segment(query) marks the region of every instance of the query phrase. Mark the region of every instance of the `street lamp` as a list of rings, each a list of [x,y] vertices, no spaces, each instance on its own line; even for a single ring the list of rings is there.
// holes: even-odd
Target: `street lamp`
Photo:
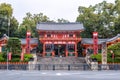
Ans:
[[[9,70],[8,67],[9,66],[8,61],[8,56],[9,50],[7,48],[7,70]],[[10,22],[10,18],[8,18],[8,39],[9,37],[9,32]]]
[[[8,23],[7,22],[8,30],[8,39],[9,37],[9,31],[10,23],[10,19],[6,14],[5,16],[1,14],[0,15],[1,19],[0,17],[1,21],[0,19],[0,25],[5,24],[4,20],[5,22],[7,19]],[[7,71],[8,69],[8,48],[7,50]],[[2,17],[1,18],[1,16],[2,16]],[[3,23],[2,24],[2,22],[3,22]]]
[[[9,36],[9,31],[10,23],[10,19],[8,19],[8,38]]]

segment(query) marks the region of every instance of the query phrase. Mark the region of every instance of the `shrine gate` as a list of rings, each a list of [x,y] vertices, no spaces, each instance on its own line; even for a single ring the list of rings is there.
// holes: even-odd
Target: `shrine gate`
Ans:
[[[39,39],[41,43],[42,41],[43,47],[43,51],[42,55],[45,56],[49,55],[50,56],[66,56],[64,57],[71,56],[76,56],[76,57],[78,56],[77,49],[77,43],[81,41],[80,33],[83,31],[84,31],[84,29],[83,24],[79,23],[38,23],[36,29],[37,27],[37,30],[39,34]]]

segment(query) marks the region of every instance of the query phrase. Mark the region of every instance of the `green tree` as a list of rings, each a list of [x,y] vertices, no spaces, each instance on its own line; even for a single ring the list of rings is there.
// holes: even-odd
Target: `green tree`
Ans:
[[[4,15],[0,17],[3,17],[7,16],[9,18],[12,16],[13,10],[10,4],[9,4],[4,3],[0,4],[0,14]]]
[[[18,32],[18,28],[19,24],[15,17],[11,17],[10,21],[9,32],[9,36],[12,37],[17,37],[18,35],[17,36]]]
[[[62,18],[61,19],[57,19],[57,22],[60,23],[69,23],[69,21]]]
[[[10,4],[3,3],[1,4],[0,5],[0,37],[4,36],[3,35],[3,34],[7,34],[8,35],[9,33],[9,36],[16,36],[14,35],[18,32],[16,32],[19,24],[17,20],[16,21],[15,17],[12,16],[13,10]]]
[[[23,35],[21,34],[26,34],[26,31],[25,33],[21,31],[23,30],[27,30],[25,31],[30,30],[32,34],[32,37],[37,37],[36,26],[37,23],[40,22],[49,22],[50,21],[48,17],[42,13],[36,14],[32,14],[29,12],[30,13],[26,13],[26,17],[23,18],[23,21],[19,28],[20,31],[19,32],[20,34],[18,35],[21,35],[25,37],[27,35]]]
[[[115,20],[115,35],[119,33],[120,33],[120,0],[115,0],[115,4],[113,8],[114,12],[114,16],[116,17]]]
[[[8,39],[7,43],[6,48],[10,50],[11,53],[12,51],[12,54],[17,54],[21,53],[21,43],[20,39],[15,37],[12,37]]]
[[[23,27],[19,26],[21,28],[17,28],[19,29],[15,32],[17,32],[16,35],[17,37],[22,38],[26,38],[26,32],[27,32],[26,28],[25,28],[22,26]]]
[[[12,15],[13,10],[10,4],[9,4],[4,3],[0,4],[0,30],[1,34],[0,32],[0,37],[4,35],[2,34],[7,34],[8,32],[8,22]]]
[[[108,46],[108,57],[111,58],[112,58],[112,56],[111,49],[113,52],[115,57],[114,62],[120,62],[120,49],[119,51],[120,47],[120,43],[118,43]],[[109,58],[109,60],[110,60],[110,59]],[[111,59],[111,61],[112,61],[112,60]]]
[[[84,37],[92,37],[92,33],[93,31],[97,31],[99,33],[99,37],[102,38],[107,38],[115,36],[115,28],[113,24],[111,23],[114,23],[116,18],[114,14],[114,9],[115,11],[114,6],[115,5],[111,3],[107,3],[106,1],[102,1],[104,2],[99,3],[94,6],[85,7],[81,6],[78,8],[79,16],[78,16],[76,21],[79,22],[83,23],[85,27],[85,31],[81,34],[83,38]]]

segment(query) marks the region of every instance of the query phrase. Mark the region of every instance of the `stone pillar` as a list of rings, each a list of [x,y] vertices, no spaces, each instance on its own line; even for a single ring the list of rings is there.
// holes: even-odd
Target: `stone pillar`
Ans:
[[[103,42],[102,45],[102,69],[107,69],[108,68],[107,65],[107,46],[106,42]]]
[[[98,62],[91,62],[91,69],[94,70],[98,70]]]

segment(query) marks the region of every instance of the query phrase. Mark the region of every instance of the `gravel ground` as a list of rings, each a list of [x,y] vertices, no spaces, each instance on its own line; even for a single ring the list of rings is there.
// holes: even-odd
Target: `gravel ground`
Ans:
[[[120,71],[17,71],[12,70],[8,71],[0,71],[0,80],[120,80]]]

